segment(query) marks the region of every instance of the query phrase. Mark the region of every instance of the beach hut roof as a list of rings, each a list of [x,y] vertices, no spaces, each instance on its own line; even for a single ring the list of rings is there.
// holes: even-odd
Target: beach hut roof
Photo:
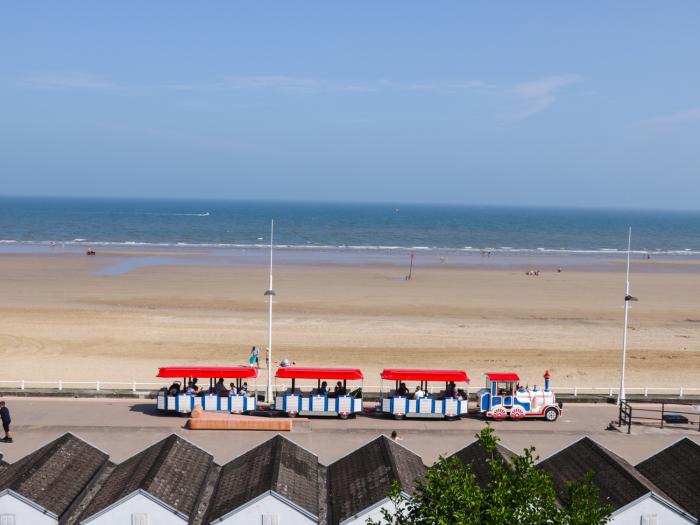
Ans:
[[[108,455],[70,433],[66,433],[14,463],[4,467],[0,476],[0,492],[10,490],[38,505],[53,515],[58,519],[65,513],[108,461]]]
[[[488,460],[495,459],[500,459],[508,465],[516,454],[504,446],[497,444],[493,455],[483,449],[477,441],[474,442],[451,455],[449,458],[457,458],[462,464],[471,466],[471,471],[475,476],[478,483],[484,488],[491,479],[491,473]]]
[[[116,466],[109,475],[82,514],[81,519],[85,519],[104,510],[137,491],[144,491],[188,518],[192,515],[210,469],[213,465],[213,456],[184,439],[172,434]]]
[[[697,519],[700,519],[700,499],[698,495],[700,484],[700,445],[686,437],[680,440],[638,464],[635,468],[671,497],[674,501]]]
[[[446,382],[450,381],[459,382],[470,382],[466,372],[462,370],[442,370],[420,369],[384,369],[381,375],[382,379],[388,380],[409,381],[437,381]]]
[[[360,369],[352,368],[322,368],[300,367],[279,367],[276,373],[276,377],[280,378],[309,379],[327,379],[350,380],[363,380],[363,374]]]
[[[319,517],[319,465],[317,456],[283,436],[277,435],[229,462],[223,466],[211,501],[207,523],[223,517],[254,499],[268,492],[273,492],[315,517]]]
[[[393,480],[398,482],[403,492],[410,495],[414,493],[416,479],[422,478],[427,474],[427,469],[419,456],[385,436],[382,435],[330,465],[328,469],[328,511],[331,524],[335,525],[367,509],[386,498],[390,491]]]
[[[584,437],[571,445],[538,463],[539,467],[551,473],[553,482],[560,501],[564,504],[568,493],[567,483],[583,479],[589,471],[593,471],[593,482],[599,489],[601,498],[612,506],[613,512],[651,492],[667,500],[672,501],[667,495],[626,461],[610,451],[602,447],[588,437]]]

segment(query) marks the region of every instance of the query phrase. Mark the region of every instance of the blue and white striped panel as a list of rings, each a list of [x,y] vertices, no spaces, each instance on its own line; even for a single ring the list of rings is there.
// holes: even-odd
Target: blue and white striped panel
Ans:
[[[382,401],[382,412],[389,413],[393,413],[393,403],[391,402],[391,398],[383,398]]]
[[[309,399],[309,404],[312,411],[317,412],[322,412],[326,410],[327,401],[327,397],[323,396],[314,396]]]
[[[336,412],[341,413],[346,413],[348,414],[353,412],[352,407],[352,398],[348,396],[341,396],[336,399],[337,409],[336,407]]]
[[[205,411],[219,411],[220,407],[219,403],[221,398],[216,395],[207,395],[202,398],[204,402],[203,407]]]
[[[230,411],[234,413],[240,413],[245,411],[244,405],[246,397],[242,396],[229,396],[230,404]]]
[[[177,406],[176,411],[184,413],[191,412],[191,405],[190,396],[186,394],[181,394],[176,397],[176,404]]]
[[[458,415],[458,402],[455,398],[450,398],[443,401],[443,414],[448,415]]]
[[[421,398],[416,401],[416,412],[420,414],[428,414],[432,413],[433,409],[433,400],[428,398]]]

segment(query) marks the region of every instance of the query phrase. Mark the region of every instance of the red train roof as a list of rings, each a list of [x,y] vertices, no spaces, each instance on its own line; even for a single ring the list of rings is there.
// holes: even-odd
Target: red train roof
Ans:
[[[176,367],[160,367],[157,377],[168,378],[182,378],[186,377],[209,378],[254,378],[258,376],[256,368],[241,366],[229,367],[207,366],[178,366]]]
[[[487,372],[486,375],[489,380],[496,381],[519,381],[520,379],[518,375],[514,373],[495,373]]]
[[[298,379],[330,379],[353,380],[362,380],[364,376],[360,369],[350,368],[321,368],[299,367],[282,367],[277,370],[275,377],[281,378]]]
[[[404,381],[438,381],[470,382],[466,372],[461,370],[435,370],[413,369],[384,369],[381,375],[382,379]]]

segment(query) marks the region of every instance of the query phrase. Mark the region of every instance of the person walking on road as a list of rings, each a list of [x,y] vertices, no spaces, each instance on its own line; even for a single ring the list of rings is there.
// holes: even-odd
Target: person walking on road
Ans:
[[[9,410],[6,406],[5,401],[0,401],[0,417],[5,435],[3,439],[0,441],[4,442],[9,443],[13,442],[10,432],[10,428],[11,418]]]

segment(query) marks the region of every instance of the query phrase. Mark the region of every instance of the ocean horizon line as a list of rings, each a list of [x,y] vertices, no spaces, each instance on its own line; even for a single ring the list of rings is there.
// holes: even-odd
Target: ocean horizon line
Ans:
[[[417,207],[441,207],[452,208],[532,210],[572,211],[639,212],[687,213],[700,215],[700,208],[656,207],[614,206],[586,204],[545,204],[527,203],[523,204],[425,201],[347,200],[341,199],[308,199],[304,198],[294,199],[246,197],[239,198],[233,197],[195,197],[173,196],[118,196],[96,195],[83,196],[79,195],[48,195],[0,194],[0,199],[37,200],[43,199],[57,201],[98,201],[113,202],[117,201],[148,202],[199,202],[203,203],[278,204],[319,205],[349,205],[386,206],[393,209],[398,206]]]

